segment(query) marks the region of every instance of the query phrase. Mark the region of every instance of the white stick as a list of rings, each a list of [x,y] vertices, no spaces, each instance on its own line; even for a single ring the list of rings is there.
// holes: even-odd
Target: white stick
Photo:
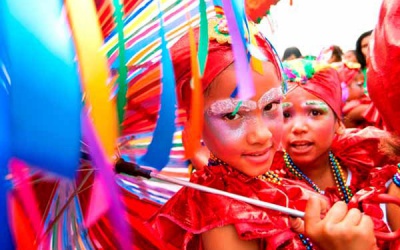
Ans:
[[[243,196],[227,192],[212,188],[182,180],[165,176],[163,175],[152,172],[151,177],[168,182],[192,188],[198,190],[214,194],[220,195],[244,202],[261,207],[285,213],[292,216],[297,217],[304,218],[304,212],[274,204],[253,199]]]

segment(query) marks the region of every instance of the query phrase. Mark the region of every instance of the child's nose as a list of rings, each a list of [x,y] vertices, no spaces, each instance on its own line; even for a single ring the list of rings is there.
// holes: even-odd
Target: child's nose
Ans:
[[[298,117],[294,117],[293,120],[291,132],[295,134],[299,134],[307,132],[308,130],[307,122],[305,117],[299,116]]]
[[[265,144],[272,138],[272,134],[270,130],[264,120],[260,117],[259,117],[249,126],[251,126],[250,131],[247,136],[248,143],[251,144]]]

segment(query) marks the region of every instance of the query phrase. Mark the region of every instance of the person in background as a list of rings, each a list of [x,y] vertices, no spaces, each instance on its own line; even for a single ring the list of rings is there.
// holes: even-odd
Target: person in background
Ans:
[[[371,102],[370,98],[364,93],[363,82],[364,84],[364,76],[358,63],[345,62],[336,70],[338,71],[342,87],[342,95],[343,107],[342,105],[343,122],[346,128],[363,128],[373,124],[368,123],[365,119],[364,114],[368,108]]]
[[[358,63],[361,65],[361,69],[364,75],[364,88],[367,94],[368,91],[367,86],[367,63],[369,52],[369,44],[372,32],[372,30],[370,30],[365,32],[360,35],[356,42],[356,55]]]
[[[292,60],[295,59],[300,58],[302,57],[302,53],[300,51],[297,47],[289,47],[285,49],[282,59],[282,61]]]
[[[343,53],[342,49],[338,46],[337,45],[333,45],[322,49],[318,57],[317,58],[318,61],[324,62],[330,64],[338,68],[342,61],[342,57]]]
[[[343,55],[343,61],[346,62],[354,63],[358,63],[357,57],[356,55],[356,51],[354,50],[350,50],[346,51]]]

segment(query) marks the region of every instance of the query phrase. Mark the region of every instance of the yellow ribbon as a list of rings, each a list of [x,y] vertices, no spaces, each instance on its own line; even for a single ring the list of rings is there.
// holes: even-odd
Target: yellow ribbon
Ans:
[[[99,24],[95,6],[93,0],[65,0],[66,6],[70,20],[77,53],[84,90],[86,97],[86,103],[95,128],[101,144],[105,152],[108,159],[111,160],[114,152],[117,136],[117,121],[115,100],[111,100],[111,85],[107,83],[109,74],[107,61],[105,56],[101,52],[101,48],[103,43],[103,39]]]

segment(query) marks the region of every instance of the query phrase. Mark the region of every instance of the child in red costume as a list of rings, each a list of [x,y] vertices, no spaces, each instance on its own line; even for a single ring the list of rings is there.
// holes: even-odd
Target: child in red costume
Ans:
[[[362,130],[356,129],[345,129],[341,121],[341,92],[340,81],[336,70],[327,65],[312,60],[298,60],[284,63],[284,71],[288,79],[288,92],[283,101],[284,123],[284,135],[283,140],[284,156],[283,177],[293,179],[302,180],[316,191],[330,197],[349,202],[354,194],[360,190],[372,186],[383,192],[386,192],[386,184],[396,171],[396,166],[387,166],[383,168],[375,168],[391,162],[379,149],[380,138],[386,135],[386,132],[372,127],[368,127]],[[377,205],[369,208],[375,210],[376,227],[383,231],[388,230],[386,225],[382,222],[383,213]]]
[[[343,122],[346,128],[363,128],[369,125],[367,121],[365,120],[364,115],[371,102],[370,98],[366,94],[363,86],[364,80],[364,76],[362,72],[358,63],[352,63],[346,62],[341,65],[338,69],[338,71],[342,87],[342,97],[343,105],[342,109],[343,117]]]
[[[262,74],[252,69],[252,76],[256,93],[252,100],[240,100],[231,96],[236,87],[233,52],[230,44],[226,43],[221,44],[214,40],[209,42],[209,53],[202,82],[204,102],[204,114],[203,139],[211,154],[208,165],[193,174],[191,182],[237,194],[255,199],[303,210],[311,194],[310,189],[294,181],[280,178],[269,170],[274,163],[274,156],[280,145],[283,118],[280,104],[282,97],[280,69],[270,46],[262,37],[255,35],[258,46],[268,60],[262,62],[263,70]],[[290,228],[289,217],[281,213],[261,208],[236,200],[184,187],[166,203],[152,220],[153,227],[170,249],[312,249],[313,245],[305,235],[301,240]],[[371,222],[369,217],[361,214],[358,209],[350,210],[360,219],[352,223],[345,215],[348,209],[341,203],[335,204],[323,221],[319,216],[320,212],[319,202],[311,198],[306,211],[306,234],[311,235],[322,249],[352,249],[354,243],[365,244],[363,249],[373,249],[376,243],[371,231]],[[189,41],[188,36],[184,36],[170,49],[174,66],[180,106],[189,111],[191,74],[190,70]],[[336,223],[347,221],[342,229],[327,231],[325,225],[330,225],[335,229]],[[354,233],[352,242],[345,239],[349,232]],[[367,237],[361,235],[363,227],[367,228],[365,232],[370,232]],[[219,27],[210,27],[213,31]],[[188,112],[189,124],[191,118]]]

